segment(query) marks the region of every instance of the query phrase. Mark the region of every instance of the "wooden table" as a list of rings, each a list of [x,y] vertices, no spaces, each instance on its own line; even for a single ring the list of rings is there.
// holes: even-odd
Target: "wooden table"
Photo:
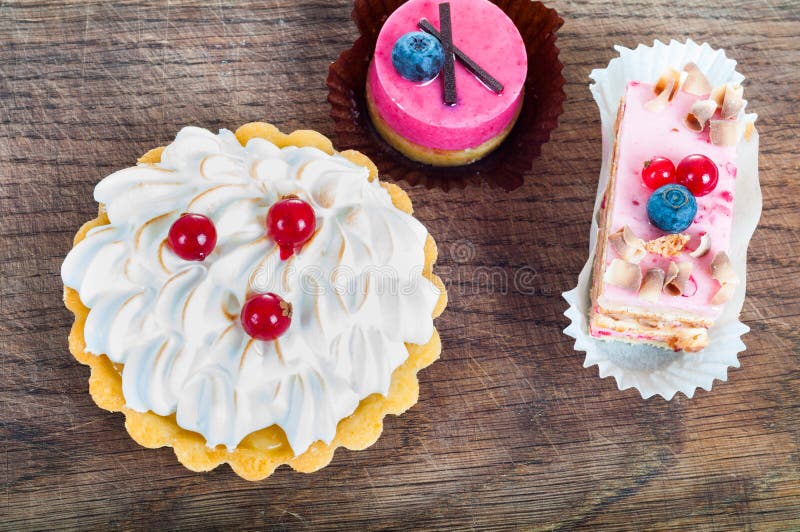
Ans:
[[[96,4],[41,0],[0,4],[0,394],[2,457],[0,528],[351,528],[662,528],[771,529],[800,527],[800,298],[798,294],[800,227],[799,133],[800,5],[796,0],[740,2],[741,7],[675,2],[552,1],[566,21],[558,40],[565,68],[567,100],[560,125],[521,189],[508,193],[481,187],[448,193],[411,188],[417,214],[441,244],[440,274],[448,281],[451,304],[438,322],[444,346],[441,360],[421,374],[421,402],[402,417],[388,419],[382,438],[366,452],[339,451],[330,467],[308,476],[281,467],[268,481],[247,484],[225,467],[206,474],[192,474],[177,463],[170,449],[145,450],[126,436],[121,415],[99,411],[87,393],[87,369],[71,358],[65,344],[72,317],[62,306],[59,268],[79,224],[95,215],[92,187],[109,172],[127,166],[150,147],[168,142],[183,124],[232,128],[255,119],[268,119],[283,129],[310,128],[332,135],[325,85],[328,64],[355,39],[349,0],[218,1],[205,6],[172,2]],[[750,108],[759,113],[764,214],[750,247],[748,294],[741,318],[752,328],[740,368],[693,399],[647,400],[582,366],[583,357],[561,331],[567,324],[561,292],[572,287],[587,256],[589,225],[600,160],[599,120],[587,86],[589,71],[613,58],[613,43],[629,45],[667,38],[706,40],[735,56],[746,77]],[[527,293],[487,281],[487,267],[511,278],[521,269],[530,273]]]

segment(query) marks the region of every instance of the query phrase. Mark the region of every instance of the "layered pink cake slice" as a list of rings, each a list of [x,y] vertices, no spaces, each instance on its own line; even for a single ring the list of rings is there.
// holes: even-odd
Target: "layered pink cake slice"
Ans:
[[[697,351],[708,345],[708,330],[720,315],[738,281],[728,259],[730,245],[737,167],[736,145],[745,129],[739,119],[743,105],[741,87],[731,85],[713,89],[692,63],[683,74],[672,70],[655,84],[629,82],[617,113],[617,131],[609,181],[598,217],[599,229],[591,290],[590,333],[597,338],[652,344],[674,350]]]

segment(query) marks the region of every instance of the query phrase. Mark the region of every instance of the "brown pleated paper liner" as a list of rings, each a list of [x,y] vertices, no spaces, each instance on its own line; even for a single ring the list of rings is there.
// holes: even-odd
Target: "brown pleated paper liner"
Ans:
[[[534,159],[540,155],[542,145],[548,141],[551,133],[557,126],[565,98],[562,68],[556,43],[556,32],[564,23],[556,11],[537,1],[525,0],[492,0],[516,25],[525,43],[528,59],[528,70],[525,86],[524,102],[516,125],[500,147],[479,161],[460,167],[437,167],[421,164],[406,158],[383,141],[374,129],[366,109],[365,94],[367,71],[381,27],[386,20],[405,0],[355,0],[352,16],[360,32],[360,36],[349,50],[344,51],[330,67],[327,83],[336,140],[338,149],[355,149],[369,156],[379,168],[383,179],[404,180],[410,184],[447,190],[485,183],[510,191],[523,185],[525,173],[531,169]]]

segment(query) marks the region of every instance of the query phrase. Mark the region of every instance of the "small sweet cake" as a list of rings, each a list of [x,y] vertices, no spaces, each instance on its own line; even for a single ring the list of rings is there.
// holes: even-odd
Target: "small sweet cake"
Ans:
[[[366,96],[368,112],[377,131],[388,143],[410,159],[435,166],[458,166],[474,162],[494,150],[509,134],[520,112],[527,69],[526,49],[519,31],[502,10],[487,0],[460,0],[442,3],[434,0],[409,0],[392,13],[381,29],[367,76]]]
[[[737,166],[737,147],[742,136],[749,136],[753,123],[744,125],[742,119],[744,105],[742,86],[730,85],[713,88],[695,64],[688,63],[682,72],[670,69],[654,84],[633,81],[628,84],[617,115],[616,139],[608,184],[598,216],[599,230],[591,289],[590,333],[597,338],[649,344],[689,352],[699,351],[708,344],[708,332],[732,295],[738,280],[729,259]]]
[[[417,371],[437,359],[441,346],[432,320],[445,308],[445,287],[432,271],[437,248],[424,226],[411,216],[411,200],[398,186],[379,182],[374,164],[358,152],[335,153],[329,140],[314,131],[298,131],[286,136],[268,124],[254,123],[217,134],[199,128],[185,127],[169,146],[149,151],[136,166],[115,172],[98,183],[94,195],[100,206],[99,216],[82,227],[62,267],[66,305],[75,315],[69,349],[80,362],[91,366],[90,393],[101,408],[125,413],[127,431],[145,447],[171,446],[185,467],[202,472],[227,462],[243,479],[262,479],[283,463],[305,473],[326,466],[338,446],[361,450],[378,439],[385,414],[400,414],[416,402],[418,395]]]

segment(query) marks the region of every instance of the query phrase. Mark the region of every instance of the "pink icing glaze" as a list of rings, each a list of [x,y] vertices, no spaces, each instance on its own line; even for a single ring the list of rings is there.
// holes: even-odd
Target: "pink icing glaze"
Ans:
[[[527,57],[523,41],[513,22],[497,7],[486,0],[450,0],[454,44],[505,86],[500,95],[489,90],[457,61],[455,66],[458,102],[453,108],[443,103],[441,76],[425,83],[414,83],[400,76],[392,65],[391,52],[396,40],[407,32],[418,31],[417,22],[424,17],[439,29],[438,0],[410,0],[401,6],[388,18],[379,35],[373,60],[368,73],[368,82],[374,105],[385,122],[396,132],[412,142],[428,147],[447,150],[460,150],[477,146],[501,133],[513,119],[522,99],[523,87],[527,73]]]
[[[706,155],[718,165],[719,180],[716,188],[708,195],[697,198],[698,212],[692,225],[685,232],[691,236],[688,248],[693,249],[698,245],[700,236],[707,231],[711,240],[711,250],[701,258],[693,258],[686,251],[671,259],[649,253],[640,263],[643,272],[655,266],[666,271],[670,261],[693,263],[692,277],[697,288],[693,295],[682,297],[670,296],[662,293],[653,305],[640,300],[637,293],[605,283],[600,301],[603,306],[620,305],[664,311],[675,310],[686,311],[712,319],[718,316],[723,308],[709,304],[719,287],[718,282],[710,277],[710,264],[717,251],[729,252],[736,171],[736,147],[717,146],[710,143],[707,130],[701,133],[694,133],[683,125],[683,119],[699,97],[680,91],[665,111],[649,112],[642,105],[654,97],[652,84],[630,82],[626,90],[625,109],[620,128],[618,166],[610,225],[610,234],[627,224],[638,236],[646,241],[666,234],[649,223],[645,204],[652,192],[641,180],[641,170],[644,162],[657,155],[668,157],[677,165],[683,157],[696,153]],[[606,257],[606,266],[617,256],[610,247]]]

